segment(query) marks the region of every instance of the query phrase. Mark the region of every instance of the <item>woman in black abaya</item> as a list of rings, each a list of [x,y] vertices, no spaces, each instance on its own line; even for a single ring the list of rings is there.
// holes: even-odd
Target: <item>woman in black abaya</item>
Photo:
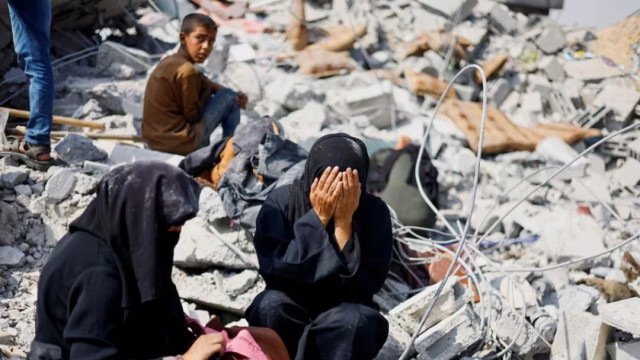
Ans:
[[[362,141],[344,134],[332,134],[319,139],[311,149],[303,178],[300,182],[274,190],[263,206],[257,220],[257,229],[254,241],[260,264],[260,271],[266,282],[268,288],[258,295],[246,313],[247,319],[252,326],[273,328],[283,340],[293,360],[321,360],[373,359],[386,340],[389,324],[378,311],[372,300],[373,295],[381,288],[389,269],[392,251],[392,235],[390,214],[383,201],[365,191],[369,162],[366,148]]]
[[[225,347],[221,334],[203,335],[196,339],[188,329],[176,289],[171,280],[173,250],[179,238],[180,227],[197,213],[200,187],[194,180],[177,168],[160,162],[139,162],[116,168],[102,179],[95,198],[81,216],[70,225],[68,234],[60,240],[42,272],[38,288],[36,333],[29,359],[150,359],[180,355],[186,360],[205,360],[217,353],[222,353]]]

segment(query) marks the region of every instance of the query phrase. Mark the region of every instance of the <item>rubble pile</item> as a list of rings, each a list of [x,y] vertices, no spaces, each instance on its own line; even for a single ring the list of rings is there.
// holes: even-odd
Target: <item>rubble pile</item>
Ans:
[[[562,6],[562,1],[489,0],[297,1],[263,0],[221,2],[216,0],[158,1],[156,9],[140,4],[113,18],[135,21],[140,33],[121,42],[100,40],[91,51],[73,53],[78,62],[72,72],[62,66],[57,73],[55,113],[105,124],[105,131],[71,129],[55,137],[57,154],[72,166],[42,173],[22,167],[6,158],[0,162],[0,345],[5,353],[24,354],[33,336],[37,276],[52,248],[92,198],[100,178],[113,166],[142,159],[155,159],[177,164],[182,157],[145,150],[138,141],[146,77],[159,59],[178,42],[177,19],[194,10],[213,16],[219,26],[214,52],[201,68],[209,78],[249,95],[249,103],[241,121],[267,115],[279,121],[289,139],[307,148],[322,134],[341,131],[364,139],[370,152],[391,147],[402,135],[421,145],[426,130],[430,133],[425,148],[439,172],[439,209],[435,229],[414,229],[395,221],[397,262],[414,278],[419,268],[430,275],[419,287],[392,273],[375,299],[390,323],[390,336],[377,359],[401,358],[438,359],[493,357],[574,359],[637,358],[640,354],[640,326],[633,315],[640,311],[640,247],[637,243],[640,226],[640,157],[639,16],[633,16],[602,32],[562,27],[540,13]],[[175,252],[173,277],[187,312],[204,319],[211,312],[235,322],[265,284],[258,273],[251,233],[230,221],[216,192],[208,188],[202,193],[200,215],[186,224]],[[18,70],[5,71],[0,61],[0,72],[5,74],[0,92],[15,93],[25,84],[8,82]],[[480,64],[486,77],[486,90],[479,72],[456,73],[469,64]],[[479,141],[484,93],[488,104],[483,144]],[[10,51],[11,43],[2,40],[4,18],[0,16],[0,55]],[[126,140],[88,140],[99,135],[124,135]],[[482,151],[477,185],[474,178],[478,151]],[[25,102],[17,97],[6,101],[17,107]],[[453,277],[444,276],[455,257]],[[72,16],[70,12],[60,10],[57,16]],[[620,43],[615,34],[628,34]],[[438,114],[434,107],[442,97]]]

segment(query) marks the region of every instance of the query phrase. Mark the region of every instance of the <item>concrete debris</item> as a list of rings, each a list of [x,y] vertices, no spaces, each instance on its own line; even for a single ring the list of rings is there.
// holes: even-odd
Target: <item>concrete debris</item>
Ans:
[[[564,68],[567,75],[578,80],[585,81],[596,81],[608,78],[622,76],[623,74],[619,68],[608,63],[600,57],[596,58],[584,60],[568,61],[564,63]]]
[[[586,359],[606,359],[606,342],[611,329],[606,325],[601,323],[597,316],[585,312],[581,313],[567,313],[561,312],[559,315],[559,324],[553,344],[551,354],[551,359],[581,360]]]
[[[564,48],[567,44],[566,38],[560,29],[556,27],[545,29],[536,41],[536,43],[541,50],[546,54],[553,54]]]
[[[432,1],[420,0],[421,4],[429,11],[449,19],[454,19],[454,17],[458,17],[459,21],[465,20],[471,13],[473,9],[477,4],[478,0],[444,0]]]
[[[96,147],[91,139],[81,135],[73,134],[68,134],[55,148],[55,150],[61,158],[70,164],[77,165],[81,165],[86,161],[95,161],[107,159],[107,153]]]
[[[19,168],[5,168],[4,172],[0,178],[0,184],[2,188],[12,188],[25,182],[28,176],[27,172]]]
[[[628,342],[617,342],[607,345],[607,352],[610,358],[618,360],[632,360],[637,359],[640,353],[640,341],[632,341]]]
[[[614,327],[631,334],[636,338],[640,337],[640,312],[640,298],[634,297],[636,298],[632,298],[603,305],[598,308],[602,321]]]
[[[438,359],[447,360],[455,357],[481,339],[482,335],[479,326],[479,321],[476,315],[469,305],[465,306],[418,337],[415,343],[415,347],[420,359]]]
[[[8,246],[0,246],[0,265],[5,266],[16,266],[21,264],[25,257],[25,254],[17,248]]]
[[[56,172],[48,181],[45,188],[44,195],[47,201],[53,203],[59,203],[66,199],[71,194],[74,189],[76,178],[70,170],[63,169]]]

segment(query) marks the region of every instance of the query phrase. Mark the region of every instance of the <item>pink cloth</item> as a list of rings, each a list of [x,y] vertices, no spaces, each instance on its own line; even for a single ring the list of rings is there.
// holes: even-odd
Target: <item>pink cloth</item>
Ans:
[[[191,318],[187,318],[187,323],[191,325],[196,325],[201,328],[204,334],[220,333],[223,335],[226,345],[225,352],[238,354],[252,360],[268,360],[267,356],[264,353],[251,334],[246,330],[241,330],[234,338],[230,339],[226,330],[219,331],[214,329],[203,326],[198,320]]]

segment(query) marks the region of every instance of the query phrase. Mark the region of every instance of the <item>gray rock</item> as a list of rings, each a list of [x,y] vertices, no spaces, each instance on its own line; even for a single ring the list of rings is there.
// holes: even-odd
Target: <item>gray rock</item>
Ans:
[[[0,179],[0,185],[5,188],[13,188],[16,186],[25,182],[29,174],[25,171],[17,168],[13,168],[7,172],[2,175]]]
[[[97,188],[99,180],[93,177],[84,174],[76,173],[75,176],[76,179],[75,182],[74,192],[83,195],[87,195],[94,192]]]
[[[47,183],[45,189],[44,195],[47,201],[51,203],[58,203],[62,201],[68,197],[71,193],[74,188],[76,179],[73,173],[69,170],[61,170],[51,177]]]
[[[97,148],[89,138],[75,134],[68,134],[55,148],[56,151],[63,160],[72,165],[81,165],[86,161],[95,161],[107,159],[107,154],[102,150]]]
[[[15,191],[17,195],[25,195],[29,196],[32,195],[32,190],[30,186],[28,185],[18,185],[14,187],[14,191]]]
[[[14,247],[8,246],[0,246],[0,265],[9,266],[17,266],[22,262],[25,257],[24,253],[18,249]]]
[[[11,157],[7,156],[0,159],[0,169],[4,169],[8,167],[18,167],[20,164],[14,159]]]

